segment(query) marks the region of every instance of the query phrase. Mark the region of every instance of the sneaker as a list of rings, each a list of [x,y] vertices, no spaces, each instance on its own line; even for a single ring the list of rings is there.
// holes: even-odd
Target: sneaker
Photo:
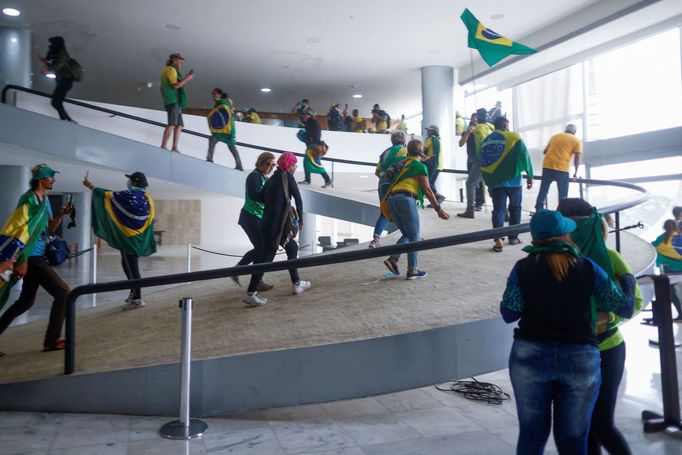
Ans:
[[[274,288],[274,286],[269,284],[267,284],[262,281],[258,283],[257,287],[257,291],[259,292],[263,292],[268,291]]]
[[[264,305],[267,303],[267,299],[262,297],[256,292],[255,291],[252,295],[247,294],[240,300],[250,306],[255,307]]]
[[[298,184],[301,185],[310,185],[310,182],[305,180],[301,181],[299,181]]]
[[[127,300],[126,298],[126,303],[122,306],[122,310],[125,311],[137,309],[146,306],[146,303],[141,299],[134,299],[128,298]]]
[[[441,204],[444,200],[445,202],[446,197],[440,194],[436,194],[436,198],[439,204]]]
[[[421,271],[417,270],[411,271],[408,270],[406,277],[407,280],[413,280],[423,278],[429,275],[426,271]]]
[[[389,270],[391,272],[395,275],[399,275],[398,262],[395,258],[391,257],[390,257],[384,261],[384,263]]]
[[[333,188],[334,186],[333,181],[328,181],[330,182],[325,182],[325,184],[321,186],[323,187],[321,188],[326,188],[330,187]]]
[[[465,218],[474,219],[474,212],[469,210],[464,211],[466,212],[458,213],[457,216],[460,217]]]
[[[517,245],[522,243],[522,240],[518,238],[510,238],[508,241],[509,245]]]
[[[241,287],[240,279],[239,276],[233,276],[229,278],[239,287]]]
[[[311,288],[311,284],[310,281],[300,280],[299,283],[293,285],[293,295],[298,295]]]
[[[476,210],[474,211],[482,211],[483,207],[483,205],[476,205],[474,209]]]
[[[55,351],[64,350],[65,348],[65,340],[63,339],[59,339],[59,340],[52,344],[48,345],[44,345],[42,352],[51,352]]]
[[[376,237],[369,243],[369,248],[377,248],[381,246],[380,242],[380,238]]]

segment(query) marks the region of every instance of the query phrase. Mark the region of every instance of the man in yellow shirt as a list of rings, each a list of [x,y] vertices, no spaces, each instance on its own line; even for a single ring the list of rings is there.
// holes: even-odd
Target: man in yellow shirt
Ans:
[[[250,108],[247,112],[244,121],[248,123],[257,124],[262,124],[261,119],[255,108]]]
[[[180,72],[184,63],[184,59],[178,52],[170,55],[163,72],[160,78],[161,82],[160,87],[164,105],[167,112],[167,125],[164,130],[161,147],[165,149],[172,133],[173,139],[171,151],[179,152],[178,145],[180,134],[184,125],[182,117],[182,112],[186,106],[185,84],[193,79],[193,70],[184,76]]]
[[[351,121],[352,119],[351,128],[351,132],[361,133],[365,133],[365,122],[363,118],[359,116],[359,112],[358,109],[353,109],[352,114]]]
[[[573,179],[577,178],[577,174],[580,163],[580,159],[582,152],[582,143],[580,139],[575,136],[577,130],[575,125],[568,124],[564,132],[555,135],[551,138],[544,151],[545,159],[544,157],[541,185],[535,206],[536,212],[544,208],[549,188],[552,182],[556,181],[559,194],[559,200],[568,197],[569,174],[571,157],[573,156],[575,169]]]

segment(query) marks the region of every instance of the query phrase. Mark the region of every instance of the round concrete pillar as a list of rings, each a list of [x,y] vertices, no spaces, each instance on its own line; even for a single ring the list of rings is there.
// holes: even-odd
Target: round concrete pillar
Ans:
[[[0,87],[10,84],[18,85],[29,88],[31,87],[31,37],[30,30],[6,27],[0,27]],[[10,91],[8,97],[8,103],[15,105],[16,92]]]
[[[30,189],[30,171],[28,167],[24,166],[20,166],[0,165],[0,221],[3,225],[10,215],[14,210],[21,195]]]

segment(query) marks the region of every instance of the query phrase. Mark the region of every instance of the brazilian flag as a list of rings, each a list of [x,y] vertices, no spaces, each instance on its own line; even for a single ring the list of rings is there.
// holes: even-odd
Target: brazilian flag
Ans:
[[[657,258],[656,262],[657,266],[666,265],[671,271],[682,272],[682,235],[676,234],[666,241],[666,234],[664,233],[655,240],[652,243],[657,252]]]
[[[484,182],[487,186],[492,187],[509,180],[517,178],[522,172],[526,172],[531,179],[533,175],[532,163],[525,144],[518,133],[511,132],[500,130],[496,130],[485,138],[481,146],[479,157],[481,162],[481,169]]]
[[[111,247],[128,254],[138,256],[148,256],[156,252],[156,244],[154,236],[154,219],[155,213],[153,200],[144,191],[123,191],[115,192],[100,188],[94,188],[92,199],[92,225],[95,235],[105,240]]]
[[[497,33],[486,27],[466,8],[460,17],[468,29],[468,48],[478,49],[483,60],[491,67],[501,60],[512,54],[531,54],[538,51],[504,37]]]
[[[48,223],[47,198],[39,202],[33,191],[29,190],[20,197],[16,208],[6,222],[0,234],[0,260],[4,261],[16,257],[16,264],[20,264],[26,261],[35,243],[42,234],[47,229]],[[9,282],[0,279],[0,309],[4,306],[9,296],[9,292],[18,280],[14,275]]]

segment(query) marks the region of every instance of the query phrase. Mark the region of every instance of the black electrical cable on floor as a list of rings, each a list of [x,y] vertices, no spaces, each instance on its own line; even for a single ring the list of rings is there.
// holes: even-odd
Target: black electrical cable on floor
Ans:
[[[456,393],[468,399],[475,401],[481,401],[488,404],[499,405],[505,401],[510,399],[510,395],[502,390],[499,386],[491,383],[480,382],[473,377],[471,381],[463,380],[453,381],[435,386],[437,390]]]

